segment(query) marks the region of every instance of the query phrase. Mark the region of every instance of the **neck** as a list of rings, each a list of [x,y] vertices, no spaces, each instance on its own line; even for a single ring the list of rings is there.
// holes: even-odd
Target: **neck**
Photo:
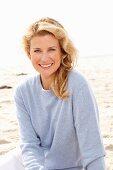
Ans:
[[[49,90],[52,82],[53,78],[45,78],[40,76],[40,78],[43,89],[48,90]]]

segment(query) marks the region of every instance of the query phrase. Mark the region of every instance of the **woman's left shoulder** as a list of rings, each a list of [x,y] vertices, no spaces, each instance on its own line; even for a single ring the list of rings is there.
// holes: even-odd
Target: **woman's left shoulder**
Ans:
[[[80,95],[80,91],[81,92],[85,94],[93,95],[94,94],[93,89],[90,82],[86,76],[81,72],[77,70],[72,70],[69,75],[68,82],[68,90],[71,95],[77,94],[76,95],[77,97],[79,93]]]
[[[86,85],[89,85],[89,81],[88,80],[84,74],[78,70],[71,70],[70,74],[69,72],[68,83],[71,88],[75,87],[73,88],[79,88]]]

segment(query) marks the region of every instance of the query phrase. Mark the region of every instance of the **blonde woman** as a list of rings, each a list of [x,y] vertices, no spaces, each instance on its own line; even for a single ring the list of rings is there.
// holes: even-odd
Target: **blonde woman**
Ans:
[[[46,17],[48,18],[43,18],[37,21],[30,26],[23,38],[23,44],[25,51],[31,62],[37,74],[26,79],[17,86],[15,93],[15,100],[17,111],[17,116],[19,124],[20,136],[20,146],[21,150],[20,155],[20,169],[25,170],[65,170],[105,170],[105,164],[104,159],[105,153],[99,126],[98,114],[98,110],[94,95],[88,82],[81,73],[74,68],[74,63],[77,59],[77,51],[63,26],[59,22],[54,19]],[[19,166],[16,166],[16,170],[19,168]]]

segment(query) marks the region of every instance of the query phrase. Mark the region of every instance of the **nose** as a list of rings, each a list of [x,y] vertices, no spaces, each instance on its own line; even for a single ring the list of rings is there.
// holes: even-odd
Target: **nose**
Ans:
[[[43,61],[47,61],[48,59],[48,54],[47,53],[43,53],[41,57],[42,62]]]

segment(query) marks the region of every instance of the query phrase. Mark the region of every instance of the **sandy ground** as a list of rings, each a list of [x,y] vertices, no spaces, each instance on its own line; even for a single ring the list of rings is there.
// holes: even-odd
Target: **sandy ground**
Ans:
[[[106,152],[106,169],[109,170],[113,170],[113,65],[113,56],[103,56],[97,57],[98,56],[89,58],[87,57],[79,59],[79,61],[77,67],[89,80],[91,84],[95,94],[99,108],[100,114],[100,125],[103,138],[103,140]],[[17,83],[22,79],[28,75],[34,73],[34,70],[29,64],[25,66],[20,65],[13,67],[5,69],[1,69],[0,72],[0,155],[3,155],[17,146],[19,142],[18,126],[16,117],[15,108],[13,97],[14,90],[16,86]]]

